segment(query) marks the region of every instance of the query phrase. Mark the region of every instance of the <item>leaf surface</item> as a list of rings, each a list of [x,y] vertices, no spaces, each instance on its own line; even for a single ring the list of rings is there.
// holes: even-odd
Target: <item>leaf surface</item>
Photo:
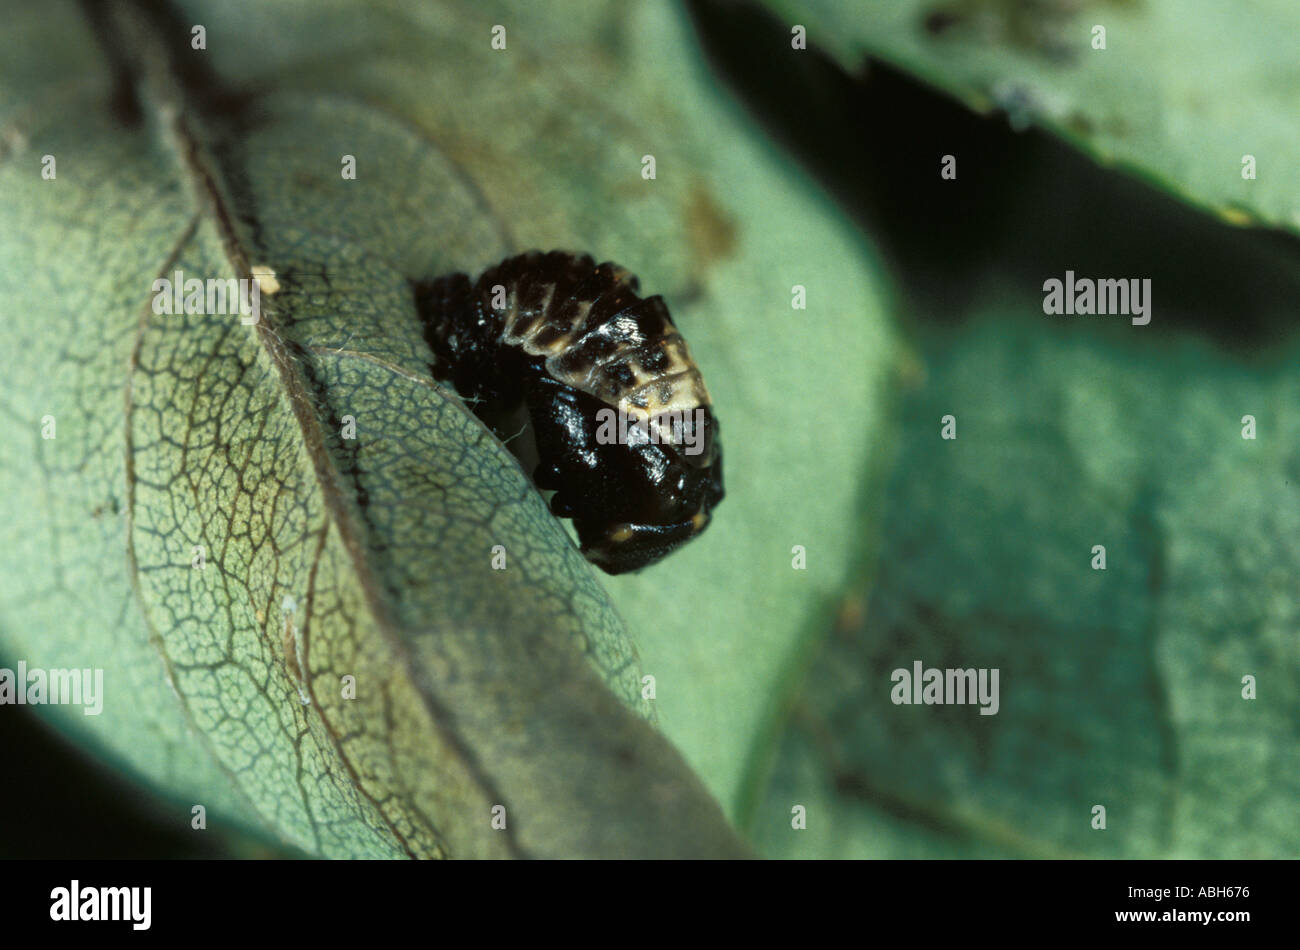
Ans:
[[[1300,756],[1295,725],[1300,672],[1293,646],[1299,611],[1292,591],[1300,569],[1300,429],[1291,407],[1300,395],[1294,334],[1262,354],[1223,351],[1183,328],[1168,305],[1160,311],[1165,331],[1129,326],[1124,317],[1045,318],[1036,300],[999,281],[956,325],[917,334],[925,360],[924,382],[905,399],[899,462],[889,483],[879,561],[869,591],[853,592],[839,633],[828,641],[795,703],[775,777],[755,818],[755,840],[768,855],[791,857],[1278,858],[1296,855],[1296,809]],[[981,716],[979,705],[895,705],[893,672],[925,668],[999,670],[997,712]],[[807,831],[791,831],[791,807],[807,808]],[[956,440],[940,439],[941,418],[956,418]],[[1106,830],[1092,826],[1097,805],[1105,807]],[[1256,438],[1242,438],[1250,415]]]
[[[680,17],[660,5],[592,7],[560,29],[554,18],[455,4],[373,3],[360,29],[352,3],[114,4],[101,24],[58,2],[15,21],[6,50],[56,49],[45,69],[16,54],[0,76],[3,332],[9,363],[2,409],[18,433],[0,473],[10,516],[4,523],[0,649],[33,665],[105,668],[105,714],[51,708],[57,722],[172,798],[176,821],[188,821],[190,802],[263,828],[307,852],[332,856],[743,854],[712,796],[734,811],[756,752],[770,747],[773,706],[789,664],[815,628],[805,614],[834,587],[833,573],[810,585],[790,567],[790,545],[807,543],[830,563],[856,548],[849,512],[876,419],[870,399],[891,355],[864,248],[808,184],[755,138],[698,66]],[[708,534],[680,556],[606,589],[504,447],[431,375],[409,281],[459,269],[472,272],[531,246],[572,248],[624,263],[670,302],[720,406],[730,494]],[[273,272],[255,328],[231,314],[152,312],[156,277],[245,278]],[[791,335],[791,284],[810,284],[820,309]],[[738,598],[757,562],[763,566],[763,594]],[[508,23],[508,50],[491,50],[490,27]],[[822,417],[828,454],[802,420]],[[205,25],[207,50],[191,49],[191,24]],[[57,179],[39,177],[43,154],[57,156]],[[495,544],[506,547],[508,570],[489,569]],[[660,681],[653,704],[641,692],[644,671]],[[658,178],[641,178],[643,154],[657,157]],[[357,158],[357,180],[340,176],[344,155]],[[44,416],[56,419],[57,437],[41,439]],[[506,829],[492,827],[493,806],[505,806]]]

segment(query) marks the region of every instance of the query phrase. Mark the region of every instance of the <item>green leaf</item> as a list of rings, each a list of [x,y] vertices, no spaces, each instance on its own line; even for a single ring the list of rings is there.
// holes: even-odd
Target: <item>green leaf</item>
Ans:
[[[7,24],[0,116],[0,340],[8,357],[1,409],[17,434],[0,468],[0,569],[13,581],[0,604],[0,652],[34,666],[104,668],[105,713],[48,707],[57,724],[167,795],[186,826],[194,803],[325,856],[742,854],[714,800],[672,746],[641,717],[655,718],[731,814],[770,745],[779,688],[859,542],[850,519],[878,417],[872,398],[893,356],[862,244],[797,171],[758,140],[704,74],[680,16],[660,4],[593,6],[562,24],[537,12],[472,10],[451,4],[373,3],[359,22],[355,4],[283,1],[248,8],[194,1],[160,20],[125,2],[94,26],[57,1]],[[619,610],[506,450],[430,373],[408,281],[460,269],[472,272],[531,246],[578,249],[625,264],[666,297],[705,374],[721,419],[730,495],[701,540],[644,574],[612,584]],[[155,277],[250,278],[256,269],[268,278],[258,327],[226,314],[155,314],[149,306]],[[106,44],[142,82],[138,122],[102,51]],[[821,572],[791,570],[793,544],[805,544]],[[809,310],[791,309],[793,284],[808,286]],[[493,24],[507,24],[508,49],[490,49]],[[190,48],[191,23],[206,26],[206,51]],[[494,544],[507,548],[508,570],[489,569]],[[658,178],[642,179],[642,155],[656,155]],[[357,157],[356,181],[340,176],[343,155]],[[642,697],[642,673],[656,675],[656,700]],[[492,806],[506,806],[507,830],[492,828]],[[57,178],[41,178],[43,155],[56,156]]]
[[[805,25],[810,44],[829,50],[847,70],[859,68],[866,54],[894,63],[982,112],[1002,108],[1016,126],[1037,125],[1065,138],[1104,164],[1122,167],[1235,225],[1260,224],[1300,231],[1300,201],[1294,188],[1294,165],[1300,150],[1295,103],[1300,93],[1294,38],[1300,27],[1300,7],[1289,0],[1259,0],[1247,9],[1210,0],[1115,0],[1079,3],[1002,0],[904,0],[852,5],[835,0],[767,0],[787,22]],[[1257,178],[1243,179],[1243,156],[1255,157]],[[1106,49],[1093,49],[1093,28],[1104,26]]]
[[[711,165],[716,199],[736,225],[738,251],[714,266],[705,298],[680,310],[680,322],[703,369],[720,419],[728,494],[707,533],[654,570],[607,579],[606,584],[636,637],[647,674],[655,675],[659,721],[733,818],[743,822],[767,778],[785,704],[811,652],[822,641],[837,594],[866,557],[866,539],[859,509],[882,461],[878,446],[890,416],[888,394],[898,353],[882,290],[884,279],[873,248],[850,230],[841,213],[787,158],[749,129],[745,115],[697,64],[688,72],[660,68],[645,74],[647,83],[669,91],[689,129],[709,129],[709,140],[728,143],[723,154],[713,154],[701,143],[692,165]],[[668,64],[691,39],[658,5],[650,4],[638,32],[637,58],[647,64]],[[806,288],[807,310],[792,309],[792,287]],[[794,569],[796,545],[806,550],[806,569]]]
[[[755,822],[756,841],[770,855],[832,857],[993,857],[1246,858],[1295,856],[1300,767],[1296,734],[1300,672],[1293,641],[1300,616],[1293,590],[1300,565],[1300,421],[1290,409],[1300,397],[1295,334],[1264,356],[1222,351],[1179,327],[1179,314],[1161,310],[1163,332],[1133,327],[1122,317],[1044,318],[1037,300],[999,283],[960,324],[919,334],[927,381],[905,401],[900,456],[888,490],[880,557],[869,596],[858,593],[845,625],[817,660],[792,716],[776,776]],[[976,705],[894,705],[891,673],[921,660],[926,667],[999,669],[1000,708],[983,716]],[[791,831],[791,807],[807,807],[807,831]],[[941,417],[956,416],[956,440],[940,439]],[[1106,808],[1106,831],[1092,827],[1095,805]],[[1244,698],[1246,675],[1255,678],[1258,698]],[[1256,438],[1243,438],[1245,415],[1254,418]],[[1095,569],[1097,544],[1105,547],[1105,570]]]

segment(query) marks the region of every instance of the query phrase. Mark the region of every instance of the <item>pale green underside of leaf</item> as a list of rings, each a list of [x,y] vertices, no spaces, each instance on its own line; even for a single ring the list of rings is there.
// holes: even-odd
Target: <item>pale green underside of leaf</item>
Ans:
[[[1300,59],[1296,54],[1296,37],[1300,32],[1300,5],[1290,0],[1257,0],[1241,4],[1204,0],[1126,0],[1025,3],[1005,0],[767,0],[785,21],[807,27],[809,42],[831,52],[845,69],[857,70],[867,54],[897,65],[982,112],[1002,107],[1018,122],[1033,123],[1065,138],[1103,163],[1117,165],[1232,223],[1276,226],[1300,232],[1300,200],[1294,186],[1300,139],[1296,102],[1300,99]],[[1257,160],[1257,179],[1242,179],[1242,158],[1249,154]],[[1106,50],[1092,49],[1092,28],[1106,27]],[[948,25],[935,34],[924,27],[930,15]]]
[[[234,277],[218,220],[195,200],[184,166],[156,116],[128,129],[109,111],[107,72],[75,6],[52,3],[12,24],[5,49],[56,48],[48,60],[17,54],[0,73],[0,335],[7,364],[0,406],[15,434],[0,466],[0,655],[44,667],[103,666],[108,697],[101,717],[55,709],[56,720],[171,798],[175,822],[188,824],[194,802],[314,853],[335,856],[552,854],[735,853],[722,816],[674,751],[618,700],[654,718],[730,812],[768,747],[779,691],[860,544],[852,517],[878,416],[873,398],[892,353],[862,247],[797,171],[759,143],[700,70],[681,17],[659,3],[587,13],[558,28],[550,17],[451,4],[373,4],[361,28],[352,3],[184,4],[183,19],[207,25],[207,64],[232,84],[258,92],[251,127],[215,137],[211,162],[236,180],[257,220],[237,222],[254,263],[276,270],[282,290],[263,299],[269,330],[261,334],[229,315],[154,315],[148,306],[153,278],[179,268],[188,276]],[[503,447],[430,374],[407,280],[461,269],[476,272],[511,250],[566,247],[625,263],[668,300],[709,382],[722,424],[730,495],[703,539],[642,575],[609,584],[631,637],[601,584]],[[489,50],[490,24],[512,23],[508,53]],[[808,546],[810,570],[790,569],[793,544]],[[509,833],[489,827],[494,804],[507,805]],[[492,545],[506,546],[509,570],[489,570]],[[809,310],[790,309],[794,283],[808,286]],[[357,156],[358,180],[341,180],[341,155]],[[57,180],[40,179],[41,155],[57,156]],[[641,699],[641,674],[657,676],[657,700]],[[644,153],[657,156],[658,179],[640,178]],[[339,438],[342,416],[356,417],[356,440]],[[57,438],[41,439],[43,416],[57,419]],[[342,676],[356,677],[356,699],[342,698]],[[193,569],[194,545],[205,547],[206,570]]]

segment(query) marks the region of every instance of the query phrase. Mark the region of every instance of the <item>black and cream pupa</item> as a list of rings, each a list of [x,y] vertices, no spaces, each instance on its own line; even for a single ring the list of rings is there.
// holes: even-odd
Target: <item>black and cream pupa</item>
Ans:
[[[539,461],[533,477],[539,488],[556,490],[550,505],[555,515],[572,518],[585,556],[608,573],[617,574],[650,565],[701,532],[724,494],[718,426],[704,382],[661,297],[640,298],[638,278],[611,262],[596,264],[592,257],[555,252],[532,252],[509,258],[484,272],[474,283],[462,272],[417,285],[417,298],[439,378],[449,380],[485,421],[522,404],[531,420]]]

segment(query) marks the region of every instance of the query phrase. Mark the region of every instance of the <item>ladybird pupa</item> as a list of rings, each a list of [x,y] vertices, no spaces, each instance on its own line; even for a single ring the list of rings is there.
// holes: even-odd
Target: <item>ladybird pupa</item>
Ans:
[[[572,518],[584,556],[611,575],[651,565],[704,530],[724,494],[718,425],[701,375],[660,296],[640,297],[638,279],[619,265],[569,253],[534,251],[506,259],[473,281],[461,272],[416,285],[417,301],[439,378],[449,380],[485,421],[522,405],[530,417],[539,458],[533,477],[539,488],[556,490],[550,505],[556,516]]]

